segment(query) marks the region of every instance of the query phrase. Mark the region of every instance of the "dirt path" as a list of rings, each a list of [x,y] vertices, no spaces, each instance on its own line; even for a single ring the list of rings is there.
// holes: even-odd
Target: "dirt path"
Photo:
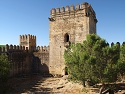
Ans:
[[[9,81],[10,85],[10,88],[8,92],[6,93],[9,94],[98,94],[96,93],[90,93],[88,89],[83,89],[83,86],[76,83],[69,82],[66,78],[67,77],[57,78],[50,77],[48,78],[44,78],[41,76],[34,76],[32,77],[18,78],[14,78],[14,79]]]
[[[83,86],[78,84],[79,83],[73,83],[68,81],[67,78],[68,77],[56,78],[51,77],[47,78],[43,78],[42,76],[33,76],[31,77],[15,78],[14,79],[9,81],[10,83],[10,88],[8,92],[6,93],[9,94],[98,94],[99,90],[95,88],[83,88]],[[119,93],[114,93],[117,94],[125,94],[121,92]]]

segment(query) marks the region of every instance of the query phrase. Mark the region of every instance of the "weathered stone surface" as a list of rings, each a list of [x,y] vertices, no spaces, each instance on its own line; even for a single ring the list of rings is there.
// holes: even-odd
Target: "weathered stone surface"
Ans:
[[[18,74],[22,75],[31,73],[43,73],[41,74],[45,75],[50,72],[52,75],[60,77],[58,76],[61,76],[67,74],[65,70],[66,70],[66,67],[64,61],[64,51],[68,48],[71,43],[82,43],[86,38],[86,36],[87,34],[96,33],[96,24],[97,22],[96,15],[90,4],[86,3],[82,3],[81,5],[76,5],[76,7],[73,6],[73,5],[60,8],[52,9],[51,12],[49,20],[50,20],[49,26],[50,24],[49,46],[44,46],[39,47],[39,45],[36,50],[36,36],[28,34],[29,35],[20,35],[19,40],[19,45],[21,46],[6,45],[6,47],[0,47],[0,54],[7,53],[9,57],[9,60],[13,62],[11,65],[12,67],[10,71],[10,75],[14,76]]]
[[[96,22],[97,22],[95,13],[90,4],[86,3],[83,3],[80,8],[80,5],[77,5],[76,10],[73,5],[72,7],[71,5],[70,9],[67,5],[66,8],[63,7],[61,12],[59,8],[55,9],[57,10],[52,9],[51,12],[50,18],[55,20],[50,20],[50,41],[49,46],[50,44],[49,61],[49,69],[50,73],[54,74],[58,74],[65,75],[65,71],[64,56],[64,51],[67,47],[68,46],[67,42],[74,43],[82,43],[86,38],[86,36],[87,34],[96,33]]]

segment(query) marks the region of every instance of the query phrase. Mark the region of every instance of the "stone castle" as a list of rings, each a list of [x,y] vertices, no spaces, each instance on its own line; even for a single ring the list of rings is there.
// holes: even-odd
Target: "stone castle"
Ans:
[[[69,6],[64,7],[60,8],[53,8],[50,13],[49,22],[50,27],[49,46],[37,46],[36,48],[36,36],[28,34],[29,35],[20,35],[19,40],[20,38],[20,41],[19,46],[13,45],[6,45],[6,47],[1,47],[0,50],[0,54],[7,54],[10,61],[11,61],[11,65],[10,76],[14,76],[19,75],[34,73],[49,74],[54,74],[65,75],[66,73],[66,67],[64,61],[64,50],[68,48],[71,42],[72,43],[81,43],[86,39],[86,35],[89,34],[95,33],[96,35],[96,24],[97,22],[96,15],[91,5],[85,2],[79,5],[73,6],[73,5],[69,7]]]
[[[82,43],[86,38],[86,36],[87,34],[96,33],[96,24],[97,22],[96,15],[93,9],[90,4],[86,3],[82,3],[84,4],[78,5],[77,4],[75,8],[73,5],[69,7],[70,6],[62,7],[61,9],[59,8],[53,9],[51,10],[51,14],[49,20],[50,18],[50,40],[49,47],[50,45],[49,57],[49,69],[50,73],[55,74],[60,74],[64,75],[65,73],[64,55],[64,51],[70,44],[71,43]]]

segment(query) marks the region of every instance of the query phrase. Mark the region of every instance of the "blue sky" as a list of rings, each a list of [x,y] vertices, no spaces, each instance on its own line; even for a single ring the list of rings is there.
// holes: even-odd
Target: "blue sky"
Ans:
[[[123,43],[121,42],[125,41],[125,0],[0,0],[0,44],[9,44],[18,45],[19,43],[19,35],[28,34],[36,35],[37,39],[37,45],[41,46],[42,45],[49,45],[49,23],[48,18],[50,15],[50,10],[53,8],[58,8],[63,6],[80,4],[84,2],[87,2],[91,4],[96,13],[97,19],[98,19],[97,28],[97,34],[101,37],[105,39],[108,43],[114,42],[114,43],[118,42]]]

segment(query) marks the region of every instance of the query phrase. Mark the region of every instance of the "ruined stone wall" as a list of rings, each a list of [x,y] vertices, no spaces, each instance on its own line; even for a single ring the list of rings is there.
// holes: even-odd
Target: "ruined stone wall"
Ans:
[[[90,4],[86,3],[82,3],[81,5],[76,5],[76,7],[73,6],[73,5],[69,7],[69,6],[64,7],[60,8],[52,9],[51,11],[49,21],[50,19],[50,34],[49,38],[50,42],[49,45],[50,45],[49,62],[49,67],[50,73],[55,74],[59,74],[64,75],[65,73],[64,55],[64,51],[70,44],[71,43],[79,43],[84,42],[82,41],[86,39],[86,35],[92,33],[96,33],[96,23],[97,21],[95,13]]]
[[[0,47],[0,54],[6,54],[7,55],[10,62],[10,77],[13,77],[19,75],[24,75],[32,73],[31,72],[31,66],[32,62],[31,64],[32,61],[31,56],[28,51],[29,50],[24,48],[26,47],[22,46],[14,45],[8,45],[7,43],[6,47]]]
[[[20,45],[8,45],[8,44],[4,47],[0,47],[0,54],[5,54],[7,55],[10,62],[10,67],[11,67],[10,71],[10,75],[11,77],[19,75],[27,75],[37,73],[48,74],[49,72],[48,65],[49,67],[49,46],[46,46],[42,47],[44,46],[39,47],[39,45],[36,49],[36,36],[28,34],[29,35],[22,35],[21,37],[21,34],[19,39]]]
[[[48,69],[49,63],[49,46],[40,46],[42,47],[38,46],[36,52],[34,52],[34,54],[35,58],[34,56],[35,61],[33,62],[37,65],[36,66],[35,68],[34,66],[34,71],[37,66],[37,68],[38,70],[35,71],[39,71],[39,73],[44,74],[49,74],[49,67]]]

